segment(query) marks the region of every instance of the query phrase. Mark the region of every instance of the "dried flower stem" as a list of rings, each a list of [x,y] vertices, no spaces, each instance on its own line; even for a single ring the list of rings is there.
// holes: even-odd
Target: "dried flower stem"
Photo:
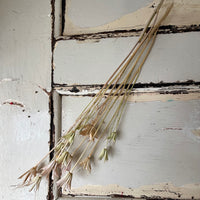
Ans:
[[[22,184],[23,186],[34,185],[31,189],[34,187],[38,188],[42,177],[49,175],[52,170],[56,175],[58,167],[66,167],[64,168],[70,172],[57,181],[58,186],[70,189],[71,187],[72,173],[76,168],[78,164],[82,165],[85,170],[91,171],[90,159],[97,147],[97,146],[104,136],[110,134],[107,138],[107,143],[116,140],[117,132],[126,103],[139,76],[143,65],[147,58],[153,46],[159,26],[169,13],[173,4],[170,4],[166,9],[165,13],[158,19],[159,11],[165,0],[160,0],[160,2],[147,22],[137,42],[126,57],[95,96],[85,108],[74,123],[69,129],[66,134],[64,134],[54,148],[46,155],[32,168],[18,178],[25,178]],[[48,156],[53,151],[55,152],[53,158],[48,165],[41,168],[39,166]],[[82,139],[77,147],[72,152],[71,148],[77,134],[81,135]],[[100,157],[106,160],[108,159],[108,150],[105,146]],[[81,147],[83,149],[79,157],[74,156]],[[88,151],[89,155],[83,160],[82,159]],[[70,170],[72,159],[74,164],[71,170]],[[92,148],[89,152],[89,149],[92,145]],[[135,59],[132,65],[131,62]],[[111,111],[115,111],[112,114]]]

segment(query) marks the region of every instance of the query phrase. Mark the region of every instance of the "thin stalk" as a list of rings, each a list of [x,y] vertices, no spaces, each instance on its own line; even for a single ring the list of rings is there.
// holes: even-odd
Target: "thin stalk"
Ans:
[[[114,104],[119,97],[121,93],[124,90],[121,90],[120,94],[119,92],[117,98],[115,98],[115,100],[111,106],[110,107],[109,109],[107,106],[108,110],[106,108],[103,113],[103,115],[105,111],[107,111],[104,117],[101,121],[93,137],[95,136],[102,125],[102,124],[112,108]],[[136,65],[139,61],[139,60],[141,57],[148,44],[149,40],[148,40],[147,44],[144,47],[140,53],[137,59],[136,60],[136,61],[131,70],[128,74],[126,78],[124,79],[127,80],[129,78]],[[141,69],[141,67],[144,63],[144,61],[145,61],[147,57],[150,52],[151,48],[154,45],[151,45],[148,52],[147,53],[147,54],[144,59],[142,63],[140,64],[139,69]],[[93,152],[101,138],[102,138],[103,134],[107,131],[103,131],[103,133],[101,135],[93,148],[92,152]],[[113,117],[114,119],[114,114],[111,120],[108,124],[106,128],[106,129],[110,126],[110,122],[111,124]],[[133,80],[134,80],[134,79],[136,75],[135,73]],[[125,86],[125,84],[123,84],[123,89]],[[82,157],[84,155],[81,155],[81,159]],[[90,155],[88,156],[91,156],[91,152]],[[78,163],[80,160],[79,158]],[[76,165],[79,163],[74,164]],[[137,70],[138,72],[140,71],[138,70]],[[154,39],[155,41],[155,36]],[[117,93],[116,91],[115,93]]]
[[[122,62],[119,66],[111,76],[108,81],[104,84],[103,88],[96,94],[94,98],[94,103],[93,100],[90,102],[82,112],[78,118],[78,122],[80,118],[85,116],[95,104],[96,103],[98,103],[98,97],[99,95],[103,96],[111,85],[121,72],[122,70],[122,74],[124,72],[130,62],[133,58],[137,52],[138,50],[145,41],[147,37],[146,37],[141,41],[142,38],[147,29],[150,22],[151,22],[153,18],[151,18],[151,20],[149,20],[144,29],[143,32],[138,41],[132,49],[128,55]],[[126,63],[125,64],[118,74],[117,74],[111,82],[110,84],[109,81],[113,78],[114,74],[121,68],[124,63]],[[68,132],[76,125],[77,121],[77,119],[75,123],[75,124],[72,125]],[[112,90],[113,90],[117,83],[117,81],[116,80],[115,86],[113,86]],[[157,10],[156,9],[155,12],[153,14],[154,16],[157,12]],[[140,45],[137,47],[138,43]],[[129,60],[126,62],[127,58]],[[89,107],[90,103],[92,105]],[[84,116],[84,114],[85,110],[86,112]],[[103,89],[106,87],[106,90]],[[119,80],[121,76],[120,76],[118,80]],[[87,112],[86,110],[87,108]],[[108,84],[109,83],[109,86]]]
[[[160,25],[162,21],[163,21],[170,11],[172,7],[172,3],[167,9],[167,11],[165,13],[156,25],[150,32],[148,36],[149,37],[151,37],[158,28]],[[124,82],[126,79],[120,84],[120,85],[112,96],[114,96],[119,90],[124,83]],[[109,95],[105,101],[104,103],[108,101],[109,97],[108,99],[109,96],[111,96],[112,93],[110,91]],[[142,52],[144,52],[145,48],[143,48]],[[141,56],[139,56],[137,61],[138,61]],[[131,71],[134,71],[132,70],[136,67],[134,66]],[[129,77],[130,73],[129,71],[129,73],[127,77]],[[142,55],[141,53],[140,55]],[[109,110],[110,112],[110,109]]]
[[[120,109],[120,108],[119,106],[115,113],[112,117],[110,122],[108,124],[104,131],[103,131],[101,135],[97,141],[90,154],[89,153],[89,157],[91,157],[97,145],[105,133],[107,128],[109,127],[111,123],[114,118],[114,116],[117,116],[115,115]],[[151,44],[149,49],[148,50],[148,51],[145,56],[142,62],[139,67],[139,68],[136,73],[138,73],[139,75],[140,70],[148,56],[153,46],[155,39],[156,33],[153,38],[153,42]],[[130,85],[132,83],[129,83],[129,87]],[[139,76],[138,74],[137,78]],[[131,79],[134,80],[134,79],[135,78]]]
[[[75,154],[85,141],[87,138],[86,137],[84,138],[83,139],[78,146],[71,155],[74,156]]]
[[[89,147],[91,143],[91,141],[89,141],[83,152],[81,154],[75,164],[71,170],[71,174],[73,172],[76,167],[79,163],[85,153]]]

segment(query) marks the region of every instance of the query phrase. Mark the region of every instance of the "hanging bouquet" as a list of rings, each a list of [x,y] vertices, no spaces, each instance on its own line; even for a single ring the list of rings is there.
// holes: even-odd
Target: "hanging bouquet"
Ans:
[[[164,14],[160,16],[159,12],[163,4],[164,0],[161,0],[155,9],[145,26],[137,42],[128,55],[110,77],[100,90],[82,112],[68,131],[60,139],[53,149],[41,160],[33,167],[18,178],[23,180],[22,186],[28,186],[32,185],[31,190],[34,188],[38,189],[42,178],[47,177],[52,173],[54,178],[58,179],[57,184],[58,187],[63,187],[64,190],[69,189],[70,191],[73,174],[77,166],[81,166],[87,171],[91,172],[91,159],[95,152],[100,141],[104,140],[106,137],[106,142],[105,146],[100,153],[99,158],[100,159],[108,160],[109,150],[110,146],[115,142],[118,135],[118,131],[120,120],[122,117],[126,103],[140,74],[142,67],[148,56],[152,48],[156,38],[156,35],[160,25],[167,16],[172,8],[172,4],[168,4],[165,8]],[[45,166],[41,167],[41,165],[49,156],[52,151],[54,155],[50,162]],[[74,141],[77,137],[80,143],[74,147]],[[60,170],[62,170],[62,175],[60,179]]]

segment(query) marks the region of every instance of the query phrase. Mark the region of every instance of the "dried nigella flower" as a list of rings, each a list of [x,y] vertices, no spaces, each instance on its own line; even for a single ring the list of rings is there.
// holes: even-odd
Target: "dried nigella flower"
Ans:
[[[61,156],[56,159],[56,166],[54,167],[53,174],[54,177],[59,177],[59,173],[61,168],[66,171],[70,171],[72,158],[71,154],[68,152],[66,151],[62,153]]]
[[[48,176],[53,171],[53,176],[58,177],[60,172],[59,167],[63,172],[67,170],[70,172],[57,181],[58,187],[63,187],[63,189],[71,189],[72,174],[74,170],[79,164],[83,166],[84,169],[91,171],[90,158],[94,154],[95,150],[98,146],[98,143],[107,137],[106,146],[102,151],[98,159],[104,159],[104,161],[108,161],[108,143],[115,142],[118,133],[115,130],[118,130],[119,123],[129,96],[132,92],[133,87],[137,80],[141,71],[142,67],[148,56],[154,44],[157,32],[162,22],[168,15],[174,3],[169,4],[165,10],[164,14],[160,15],[159,11],[164,1],[165,0],[160,0],[158,5],[147,22],[138,41],[127,56],[95,96],[81,113],[69,130],[66,135],[62,136],[56,146],[49,151],[47,155],[42,158],[37,165],[26,172],[19,178],[24,178],[22,186],[34,185],[31,190],[35,187],[38,189],[42,176]],[[54,151],[55,155],[48,165],[39,170],[38,166]],[[75,136],[75,133],[79,133],[81,141],[74,151],[73,144]],[[82,161],[88,151],[90,151],[89,156]],[[72,158],[75,163],[71,169]],[[76,153],[80,148],[82,152]],[[94,139],[98,139],[94,145]],[[114,130],[112,133],[109,130]]]
[[[30,184],[28,185],[32,185],[33,183],[33,185],[29,191],[32,191],[35,186],[35,188],[37,191],[39,188],[42,177],[42,175],[41,174],[37,174]]]
[[[62,164],[67,158],[69,154],[70,153],[66,151],[61,154],[61,155],[56,158],[56,162],[59,164]]]
[[[71,146],[72,142],[73,143],[75,135],[75,132],[71,131],[69,132],[65,135],[62,137],[65,138]]]
[[[55,167],[56,165],[56,161],[54,160],[49,163],[49,164],[42,168],[42,172],[41,173],[42,176],[46,176],[48,179],[48,177],[51,172]]]
[[[73,158],[71,154],[68,154],[68,155],[64,162],[64,166],[65,166],[67,171],[70,171],[72,159]]]
[[[18,178],[21,179],[25,176],[24,180],[22,184],[22,186],[25,186],[31,183],[32,179],[36,176],[37,172],[37,166],[34,167],[27,171]]]
[[[61,142],[57,144],[56,143],[55,151],[58,152],[63,148],[65,144],[63,140],[62,142]]]
[[[90,161],[90,157],[85,158],[81,163],[80,161],[80,164],[83,168],[84,169],[88,171],[89,172],[91,172],[91,166]]]
[[[52,172],[54,180],[56,178],[59,178],[60,174],[61,164],[56,163],[54,168]]]
[[[57,182],[57,186],[59,187],[63,187],[64,190],[71,190],[71,183],[73,174],[71,172],[67,172],[69,173],[67,174],[59,180]]]
[[[96,132],[96,129],[94,125],[93,126],[93,123],[96,123],[94,122],[92,122],[92,124],[87,124],[87,125],[84,126],[80,132],[80,135],[85,136],[89,136],[90,140],[94,140],[94,138],[96,135],[95,136]]]

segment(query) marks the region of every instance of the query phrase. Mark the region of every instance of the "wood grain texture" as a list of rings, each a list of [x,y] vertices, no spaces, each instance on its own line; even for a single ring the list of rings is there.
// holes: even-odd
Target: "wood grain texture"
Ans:
[[[153,1],[145,0],[137,0],[131,1],[127,0],[107,1],[99,1],[101,2],[90,0],[85,1],[79,0],[72,1],[68,0],[66,4],[65,20],[65,24],[64,35],[74,35],[94,33],[107,32],[126,30],[137,30],[142,28],[157,5],[159,1],[157,0]],[[164,7],[171,2],[175,3],[174,4],[173,8],[166,20],[163,23],[164,26],[173,25],[173,26],[182,27],[189,25],[200,25],[200,4],[199,0],[166,0]],[[87,5],[93,5],[91,11]],[[161,13],[165,10],[163,9]]]

